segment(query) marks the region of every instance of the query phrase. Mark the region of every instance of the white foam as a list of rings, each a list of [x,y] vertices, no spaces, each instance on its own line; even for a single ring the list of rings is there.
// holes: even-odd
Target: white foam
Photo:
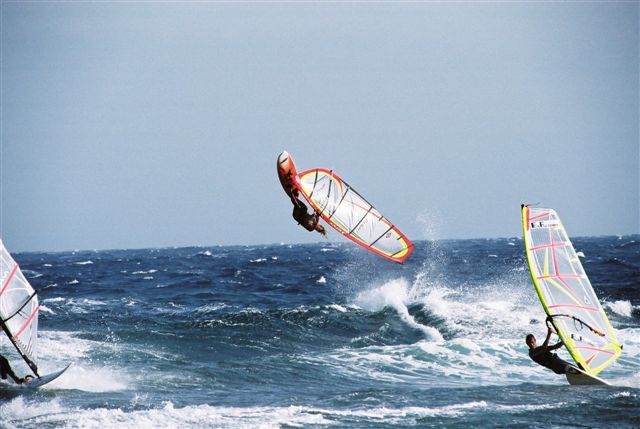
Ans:
[[[562,405],[562,403],[551,405],[523,405],[513,406],[494,404],[484,401],[474,401],[442,406],[373,407],[352,409],[311,407],[294,405],[286,407],[218,407],[204,404],[176,408],[172,402],[167,401],[152,409],[127,411],[120,408],[66,409],[57,398],[49,401],[27,401],[20,397],[0,406],[0,416],[3,422],[23,427],[25,422],[31,427],[54,427],[93,429],[112,429],[124,427],[146,428],[241,428],[262,428],[267,429],[284,427],[327,426],[342,425],[344,421],[359,419],[361,424],[385,424],[416,425],[423,419],[429,417],[457,417],[469,414],[477,414],[492,410],[498,410],[509,413],[552,409]]]
[[[94,263],[94,262],[90,260],[86,260],[88,261],[75,262],[76,265],[89,265]]]
[[[129,379],[129,376],[116,369],[107,366],[95,367],[89,367],[79,364],[75,364],[57,379],[43,387],[46,389],[72,389],[95,393],[110,392],[126,390],[128,386],[126,381]]]
[[[149,269],[151,270],[145,271],[141,270],[132,272],[131,274],[133,275],[144,274],[152,274],[157,272],[157,270],[153,269]]]
[[[364,291],[357,295],[355,299],[355,303],[362,308],[372,311],[378,311],[388,306],[394,308],[400,316],[408,325],[421,331],[430,339],[437,341],[443,341],[442,335],[433,327],[423,325],[417,322],[414,317],[410,315],[407,306],[410,301],[410,295],[408,282],[404,279],[396,279],[388,282],[379,287],[369,290]]]
[[[21,396],[12,400],[4,402],[0,404],[0,420],[1,424],[19,423],[23,421],[27,422],[33,419],[37,419],[41,416],[49,414],[54,415],[64,413],[65,410],[57,399],[49,401],[27,401]],[[22,427],[22,425],[18,426],[8,426],[9,428]]]
[[[322,276],[315,282],[321,284],[326,284],[326,282],[327,282],[325,277],[323,276]]]
[[[608,309],[617,314],[626,317],[631,317],[633,308],[630,301],[625,301],[619,300],[612,303],[605,303],[605,305]]]
[[[545,328],[532,327],[532,320],[537,320],[540,315],[539,303],[533,293],[528,294],[521,288],[513,288],[508,280],[503,282],[499,279],[498,284],[474,287],[470,289],[460,288],[455,290],[442,286],[423,286],[419,288],[418,301],[423,303],[430,311],[444,320],[448,329],[457,332],[461,335],[470,336],[477,338],[509,338],[516,332],[518,336],[534,328],[542,330]]]
[[[63,331],[54,331],[40,330],[39,337],[38,353],[42,372],[51,372],[66,364],[70,361],[76,361],[87,356],[91,350],[102,350],[100,349],[115,350],[118,346],[115,344],[96,341],[77,337],[79,333],[75,333]]]
[[[336,304],[330,304],[329,307],[340,312],[344,313],[348,311],[347,308],[344,307],[340,305]]]
[[[40,312],[44,312],[55,315],[56,313],[46,306],[42,304],[40,304]]]
[[[228,307],[228,305],[224,303],[220,302],[218,303],[208,304],[201,306],[197,307],[193,312],[200,313],[214,312]]]
[[[228,407],[215,407],[207,405],[189,406],[177,408],[169,401],[163,402],[159,408],[146,410],[124,411],[119,408],[112,409],[102,408],[79,410],[64,409],[56,400],[48,402],[28,402],[20,400],[0,406],[0,416],[8,416],[2,421],[9,421],[19,424],[22,420],[37,426],[58,426],[62,424],[64,428],[101,429],[113,429],[125,427],[145,429],[150,428],[202,428],[278,428],[282,425],[301,427],[308,425],[325,425],[334,423],[324,417],[320,411],[303,407],[254,407],[250,408]]]
[[[96,306],[103,306],[108,304],[102,301],[95,300],[84,298],[82,299],[69,299],[65,302],[67,306],[71,312],[79,314],[88,314],[91,307]]]

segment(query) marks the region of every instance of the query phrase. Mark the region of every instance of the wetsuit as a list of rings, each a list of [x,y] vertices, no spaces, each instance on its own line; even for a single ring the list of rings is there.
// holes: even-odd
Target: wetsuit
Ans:
[[[548,347],[540,346],[529,350],[529,355],[532,360],[541,365],[552,370],[557,374],[565,374],[568,366],[571,366],[571,364],[563,360],[557,356],[557,354],[551,352]]]
[[[0,376],[3,380],[7,380],[7,375],[11,376],[13,380],[17,382],[21,381],[20,377],[17,376],[13,371],[8,361],[4,356],[0,355]]]
[[[316,216],[308,214],[307,210],[307,206],[300,200],[296,199],[297,203],[298,204],[294,204],[294,207],[292,215],[295,220],[306,229],[313,232],[318,222],[318,218]]]

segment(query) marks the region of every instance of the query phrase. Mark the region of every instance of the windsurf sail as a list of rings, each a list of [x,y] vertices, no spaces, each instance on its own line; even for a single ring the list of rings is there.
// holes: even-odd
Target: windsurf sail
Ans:
[[[37,331],[39,307],[37,293],[28,282],[0,239],[0,324],[2,329],[33,372],[38,376],[36,358]]]
[[[349,185],[334,173],[329,170],[317,168],[305,171],[297,175],[295,185],[313,207],[327,223],[346,237],[366,249],[393,261],[401,263],[412,253],[414,247],[410,240],[396,227]]]
[[[539,298],[547,315],[575,362],[581,365],[583,370],[588,374],[595,375],[614,362],[619,356],[622,349],[598,298],[595,293],[560,219],[554,209],[529,207],[524,204],[521,209],[525,248],[531,276]]]

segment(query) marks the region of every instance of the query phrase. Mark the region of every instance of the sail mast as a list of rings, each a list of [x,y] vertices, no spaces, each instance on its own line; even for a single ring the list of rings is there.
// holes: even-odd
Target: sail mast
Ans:
[[[4,320],[0,320],[0,324],[3,330],[18,352],[23,359],[27,364],[33,373],[38,377],[40,377],[37,366],[20,348],[16,343],[12,337],[12,335],[5,324]]]

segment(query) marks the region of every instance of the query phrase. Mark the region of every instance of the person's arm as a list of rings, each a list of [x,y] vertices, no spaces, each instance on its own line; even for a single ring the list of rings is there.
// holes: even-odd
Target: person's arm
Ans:
[[[13,379],[16,384],[22,384],[24,381],[25,380],[16,375],[14,371],[9,367],[8,369],[7,367],[7,374]]]
[[[551,328],[548,328],[548,332],[546,337],[545,340],[542,345],[542,349],[545,349],[549,347],[549,342],[552,332],[553,332]]]
[[[555,350],[563,346],[564,345],[563,341],[559,341],[558,343],[554,344],[554,345],[549,347],[549,350]]]
[[[319,221],[320,217],[319,213],[318,212],[314,212],[313,217],[313,227],[315,228]]]

